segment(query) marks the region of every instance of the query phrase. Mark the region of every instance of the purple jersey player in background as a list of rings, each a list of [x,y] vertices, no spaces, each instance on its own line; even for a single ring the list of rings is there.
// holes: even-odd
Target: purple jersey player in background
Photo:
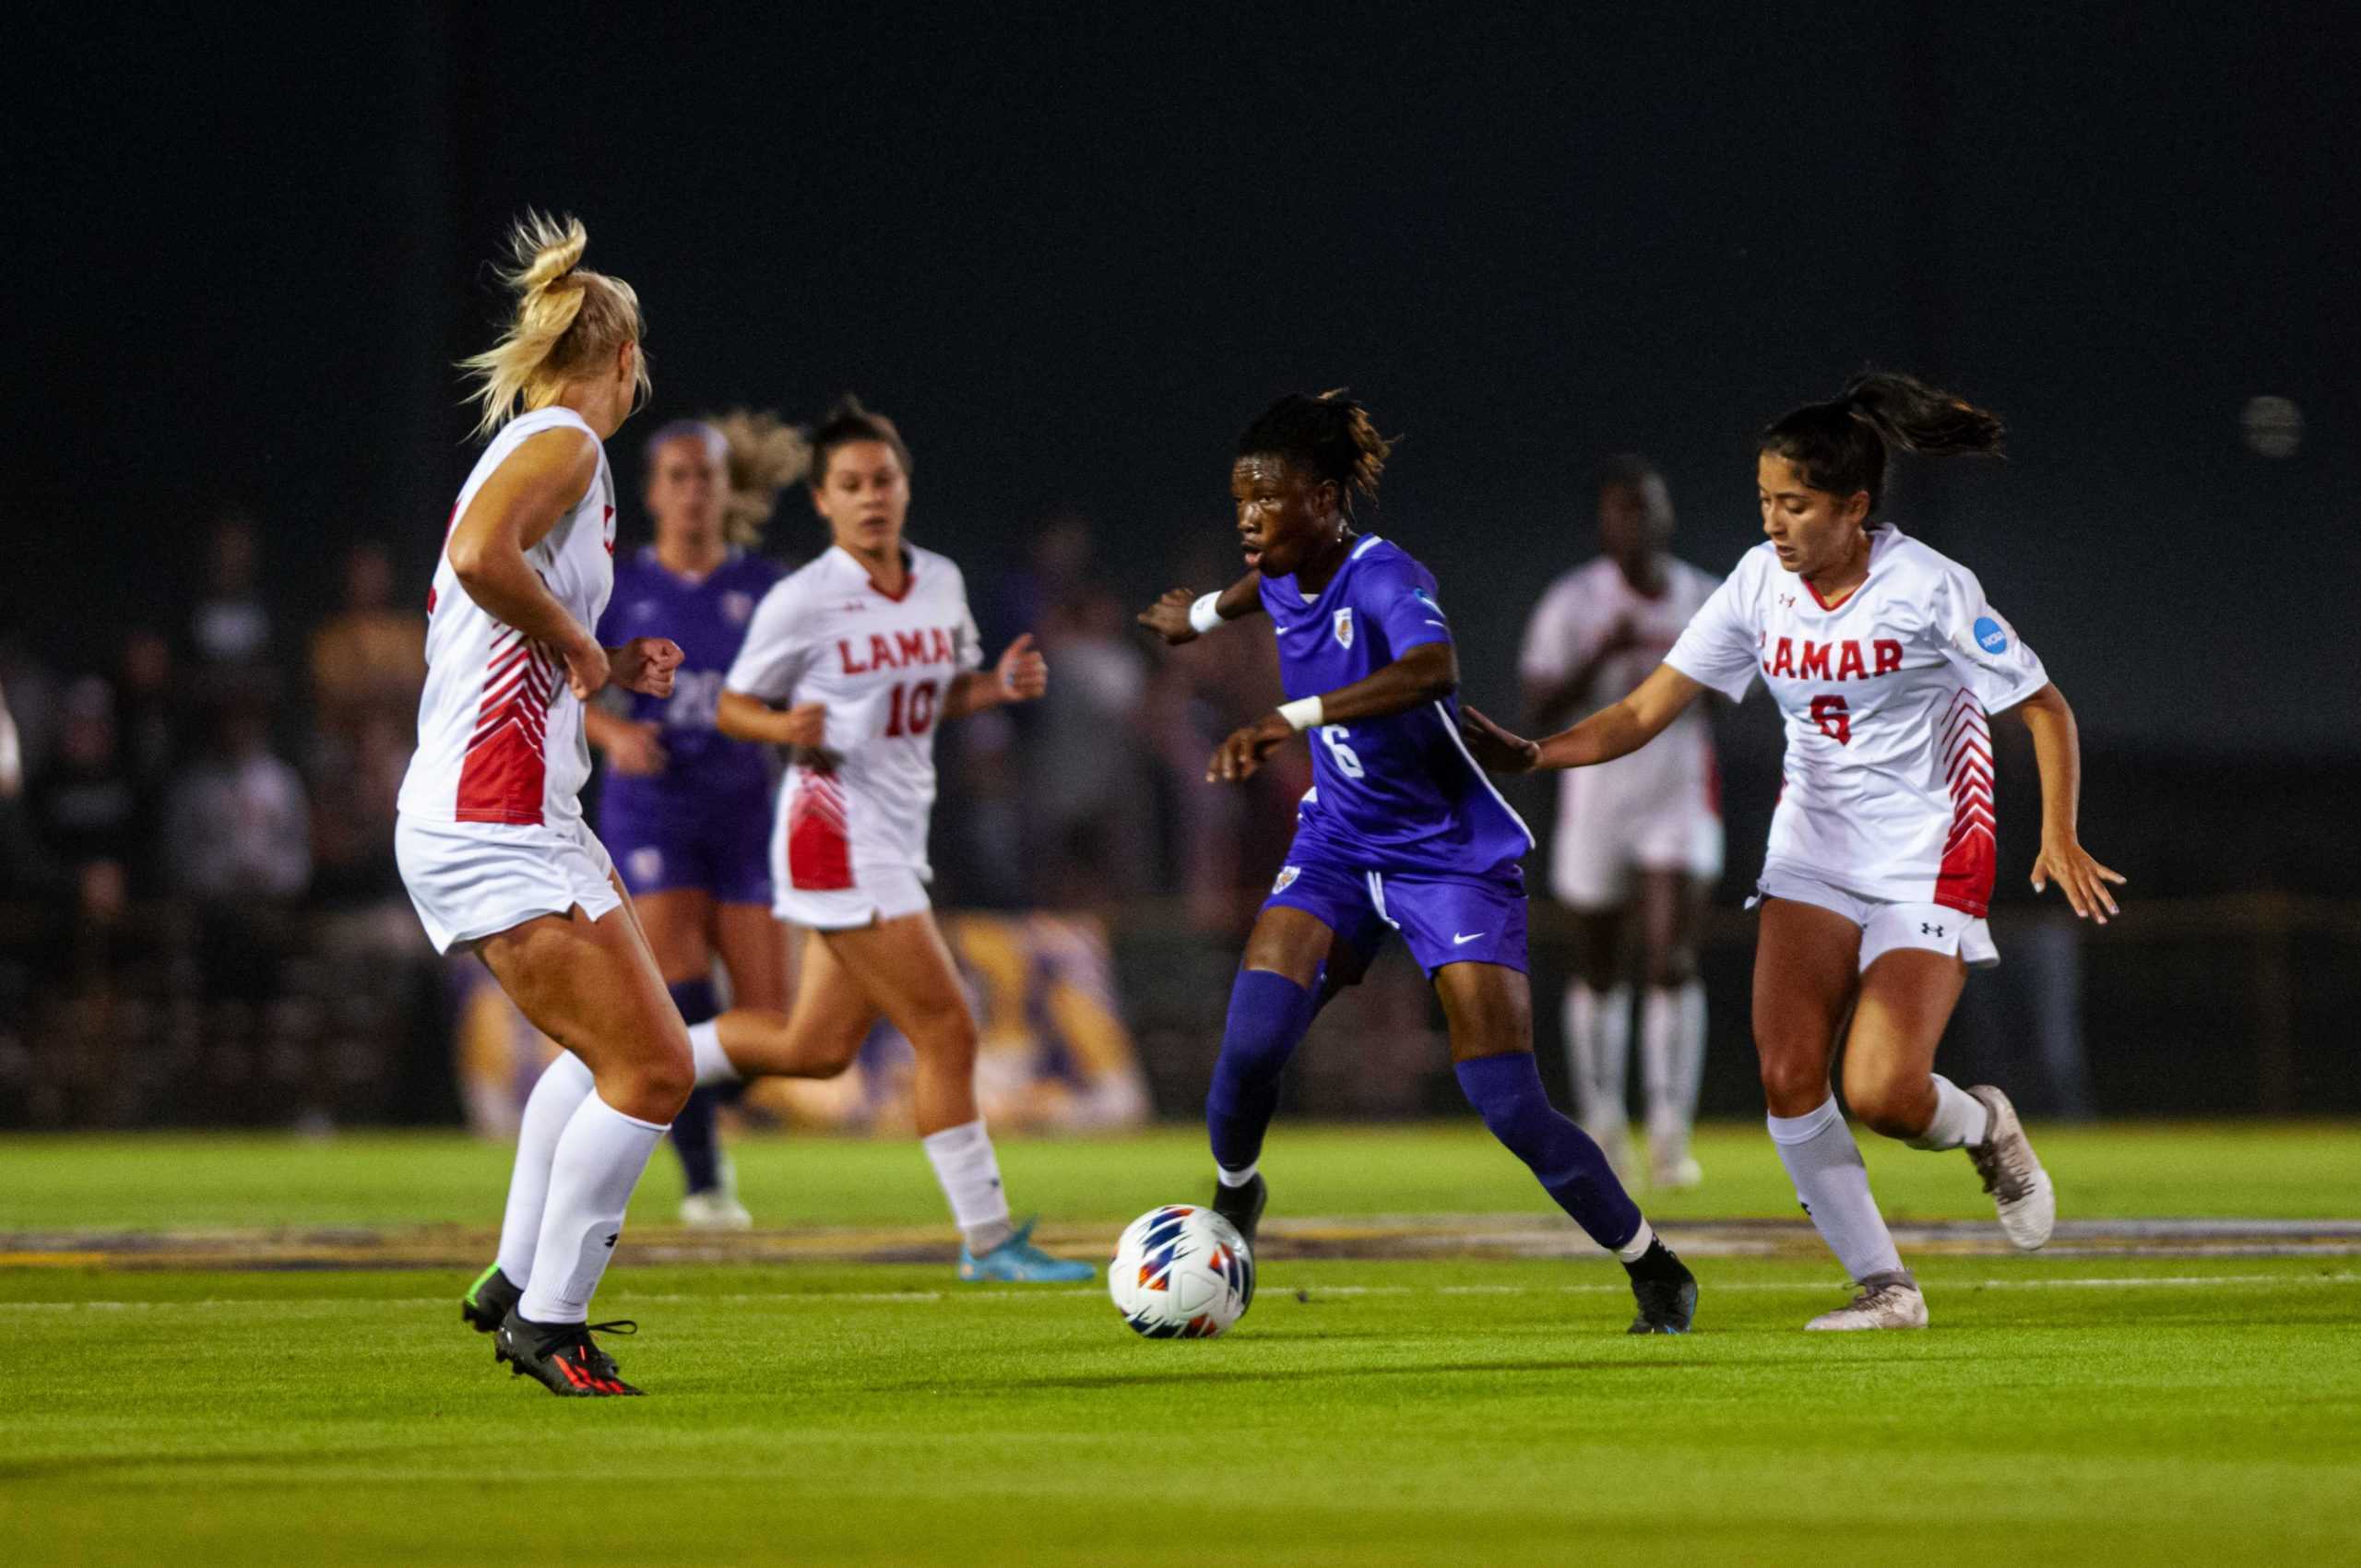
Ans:
[[[1352,493],[1373,499],[1389,446],[1360,405],[1339,392],[1283,397],[1240,437],[1230,482],[1250,575],[1216,595],[1169,591],[1139,620],[1174,645],[1259,610],[1273,619],[1287,703],[1225,740],[1209,765],[1208,780],[1243,780],[1296,732],[1311,732],[1314,784],[1304,799],[1293,844],[1252,932],[1235,984],[1206,1113],[1218,1177],[1213,1206],[1252,1241],[1268,1194],[1258,1162],[1286,1064],[1325,999],[1363,973],[1389,932],[1399,932],[1433,984],[1445,1014],[1457,1080],[1497,1138],[1527,1164],[1553,1200],[1626,1265],[1639,1307],[1631,1333],[1684,1333],[1694,1316],[1696,1281],[1644,1220],[1596,1143],[1548,1102],[1533,1055],[1521,859],[1532,837],[1468,755],[1458,731],[1456,653],[1431,574],[1395,545],[1352,529]]]
[[[770,767],[761,747],[723,737],[715,726],[718,693],[754,609],[782,570],[753,551],[777,490],[800,476],[805,460],[801,436],[772,417],[733,414],[718,422],[682,420],[662,427],[648,440],[646,505],[655,523],[656,541],[619,559],[600,636],[664,635],[685,653],[670,698],[634,695],[623,710],[592,706],[585,728],[606,759],[598,827],[628,889],[665,980],[686,1022],[695,1024],[717,1015],[713,966],[719,957],[738,1005],[784,1009],[787,1003],[787,945],[770,908]],[[687,1184],[681,1219],[695,1227],[737,1229],[751,1223],[716,1140],[714,1092],[699,1089],[671,1126]]]

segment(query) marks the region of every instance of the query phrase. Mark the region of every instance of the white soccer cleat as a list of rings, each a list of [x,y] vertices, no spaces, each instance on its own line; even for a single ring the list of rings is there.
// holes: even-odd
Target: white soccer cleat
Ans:
[[[752,1228],[753,1218],[737,1196],[734,1164],[725,1156],[719,1163],[719,1185],[708,1190],[686,1194],[682,1201],[679,1222],[690,1229],[708,1230],[744,1230]]]
[[[1809,1321],[1805,1326],[1808,1331],[1853,1331],[1922,1328],[1928,1325],[1928,1314],[1922,1292],[1907,1274],[1885,1276],[1861,1282],[1861,1290],[1846,1307],[1824,1313]]]
[[[1988,1085],[1973,1087],[1968,1092],[1986,1105],[1990,1120],[1987,1141],[1967,1149],[1987,1192],[1994,1198],[2000,1225],[2011,1244],[2021,1250],[2037,1250],[2050,1239],[2057,1219],[2053,1182],[2035,1153],[2010,1100],[2000,1089]]]

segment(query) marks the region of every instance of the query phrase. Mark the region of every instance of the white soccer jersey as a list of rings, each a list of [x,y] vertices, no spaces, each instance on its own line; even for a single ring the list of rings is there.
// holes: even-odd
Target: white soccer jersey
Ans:
[[[1760,675],[1786,717],[1784,784],[1770,835],[1767,863],[1807,871],[1857,894],[1900,902],[1933,902],[1981,919],[1987,910],[1996,868],[1994,788],[1987,713],[2014,707],[2047,683],[2042,662],[1987,602],[1974,573],[1887,524],[1873,529],[1868,580],[1833,608],[1801,577],[1783,569],[1769,541],[1751,550],[1692,622],[1665,661],[1735,699]]]
[[[492,616],[468,595],[448,559],[447,540],[428,597],[427,677],[420,707],[418,742],[398,797],[399,812],[418,820],[527,825],[575,823],[581,815],[578,795],[591,770],[580,702],[571,693],[561,656]],[[612,477],[601,445],[596,476],[583,495],[525,555],[554,597],[584,628],[595,627],[611,592],[615,509]],[[574,428],[598,440],[587,422],[567,408],[549,408],[515,418],[488,444],[458,497],[449,526],[455,525],[493,471],[528,438],[553,428]]]
[[[1595,657],[1619,624],[1630,623],[1637,641],[1604,660],[1582,699],[1585,712],[1611,705],[1629,695],[1659,665],[1719,584],[1713,576],[1679,559],[1669,561],[1665,592],[1654,600],[1635,590],[1613,560],[1603,556],[1562,575],[1550,585],[1528,621],[1519,669],[1528,682],[1561,682]],[[1559,834],[1580,831],[1574,802],[1582,798],[1592,805],[1659,807],[1674,802],[1703,814],[1718,815],[1718,798],[1710,721],[1703,708],[1692,707],[1646,748],[1604,765],[1564,773],[1560,778]],[[1607,820],[1586,805],[1581,815],[1585,824]]]
[[[785,707],[820,702],[825,707],[825,742],[818,752],[799,752],[779,793],[777,834],[788,888],[816,892],[857,887],[872,873],[899,868],[928,878],[927,837],[936,782],[933,752],[935,724],[949,683],[981,664],[980,644],[959,569],[944,556],[906,544],[909,570],[900,596],[885,595],[856,557],[836,546],[775,585],[757,606],[725,687]]]

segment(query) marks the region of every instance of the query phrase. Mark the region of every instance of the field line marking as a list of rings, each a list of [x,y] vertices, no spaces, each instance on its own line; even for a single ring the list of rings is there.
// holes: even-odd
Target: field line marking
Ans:
[[[1098,1287],[1051,1290],[998,1291],[758,1292],[716,1294],[659,1293],[633,1295],[631,1303],[654,1305],[839,1304],[917,1304],[1086,1298],[1104,1294]],[[2361,1283],[2361,1272],[2320,1275],[2247,1275],[1952,1280],[1938,1283],[1964,1289],[2112,1289],[2150,1288],[2197,1289],[2263,1285],[2342,1285]],[[423,1298],[208,1299],[192,1301],[30,1301],[8,1303],[8,1310],[57,1311],[124,1311],[235,1307],[320,1310],[354,1306],[416,1308],[446,1305],[450,1297]],[[1431,1295],[1451,1296],[1621,1293],[1629,1287],[1611,1282],[1581,1282],[1548,1285],[1490,1284],[1446,1286],[1372,1285],[1289,1285],[1266,1281],[1271,1290],[1343,1297]],[[1843,1289],[1842,1281],[1734,1281],[1710,1287],[1715,1292],[1826,1291]]]

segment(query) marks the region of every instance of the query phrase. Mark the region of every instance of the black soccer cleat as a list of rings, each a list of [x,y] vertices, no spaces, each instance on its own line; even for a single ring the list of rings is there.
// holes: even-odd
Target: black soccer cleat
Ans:
[[[496,1264],[484,1270],[461,1299],[462,1319],[479,1333],[494,1333],[521,1299],[522,1288],[509,1280]]]
[[[1638,1262],[1625,1265],[1639,1310],[1628,1331],[1631,1335],[1684,1334],[1691,1327],[1698,1298],[1698,1286],[1692,1274],[1659,1239],[1655,1239]]]
[[[1232,1225],[1252,1249],[1256,1240],[1256,1229],[1267,1201],[1267,1185],[1258,1172],[1245,1185],[1234,1187],[1217,1182],[1211,1209]]]
[[[599,1324],[544,1324],[528,1322],[512,1310],[494,1335],[495,1360],[507,1362],[513,1376],[530,1376],[560,1396],[638,1396],[643,1391],[621,1380],[617,1365],[591,1337],[594,1332],[635,1334],[638,1325],[628,1320]]]

